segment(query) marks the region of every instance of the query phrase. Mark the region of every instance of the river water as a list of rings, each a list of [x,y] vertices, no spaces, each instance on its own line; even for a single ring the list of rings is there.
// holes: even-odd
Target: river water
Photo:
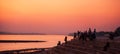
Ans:
[[[32,48],[47,48],[56,46],[58,41],[64,42],[64,39],[65,35],[0,35],[0,40],[33,40],[44,41],[48,41],[46,42],[35,42],[21,43],[0,43],[0,51],[11,50],[25,49]],[[71,40],[73,37],[72,36],[68,36],[68,40]]]

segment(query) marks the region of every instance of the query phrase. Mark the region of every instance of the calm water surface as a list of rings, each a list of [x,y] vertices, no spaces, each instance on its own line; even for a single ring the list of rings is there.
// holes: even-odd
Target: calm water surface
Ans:
[[[56,46],[57,42],[60,41],[64,42],[64,39],[65,35],[0,35],[0,40],[35,40],[48,41],[46,42],[38,42],[24,43],[0,43],[0,51],[9,50],[15,50],[20,49],[33,48],[45,48],[52,47]],[[68,40],[72,39],[74,37],[68,36]]]

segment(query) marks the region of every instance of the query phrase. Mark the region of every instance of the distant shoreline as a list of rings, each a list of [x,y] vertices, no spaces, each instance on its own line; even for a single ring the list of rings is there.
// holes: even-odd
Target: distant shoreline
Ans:
[[[52,34],[40,33],[17,33],[5,32],[0,32],[0,35],[68,35],[66,34]]]
[[[1,35],[47,35],[45,34],[0,34]]]
[[[68,35],[66,34],[0,34],[1,35]]]
[[[16,33],[4,32],[0,32],[0,35],[47,35],[44,33]]]
[[[0,43],[21,43],[34,42],[47,42],[45,41],[32,40],[0,40]]]
[[[47,35],[45,34],[0,34],[1,35]]]

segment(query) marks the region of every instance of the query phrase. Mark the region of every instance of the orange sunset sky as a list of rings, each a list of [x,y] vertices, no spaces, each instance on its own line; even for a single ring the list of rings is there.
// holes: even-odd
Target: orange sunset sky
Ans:
[[[101,30],[108,31],[112,31],[119,26],[120,26],[120,0],[0,0],[0,31],[3,32],[8,32],[21,33],[31,32],[38,33],[55,34],[67,34],[71,32],[73,32],[79,30],[84,31],[90,27],[93,29],[94,28],[95,28],[99,31],[103,31]]]

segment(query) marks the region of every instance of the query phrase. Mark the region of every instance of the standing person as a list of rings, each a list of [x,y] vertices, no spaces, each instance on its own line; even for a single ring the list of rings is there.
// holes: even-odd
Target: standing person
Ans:
[[[78,29],[77,34],[79,38],[80,35],[80,31]]]
[[[57,46],[61,45],[61,41],[58,41]]]
[[[81,36],[82,44],[84,44],[86,40],[85,41],[86,37],[85,36],[85,32],[81,33]]]
[[[85,31],[84,34],[85,41],[87,41],[87,31]]]
[[[92,32],[90,27],[88,31],[88,35],[90,42],[92,39]]]
[[[96,29],[94,29],[94,31],[92,35],[93,40],[97,39],[96,38]]]
[[[67,43],[67,37],[66,35],[64,39],[65,43]]]
[[[83,37],[83,32],[80,33],[82,34],[78,37],[80,41]]]
[[[76,38],[77,34],[75,32],[74,35],[74,40]]]

